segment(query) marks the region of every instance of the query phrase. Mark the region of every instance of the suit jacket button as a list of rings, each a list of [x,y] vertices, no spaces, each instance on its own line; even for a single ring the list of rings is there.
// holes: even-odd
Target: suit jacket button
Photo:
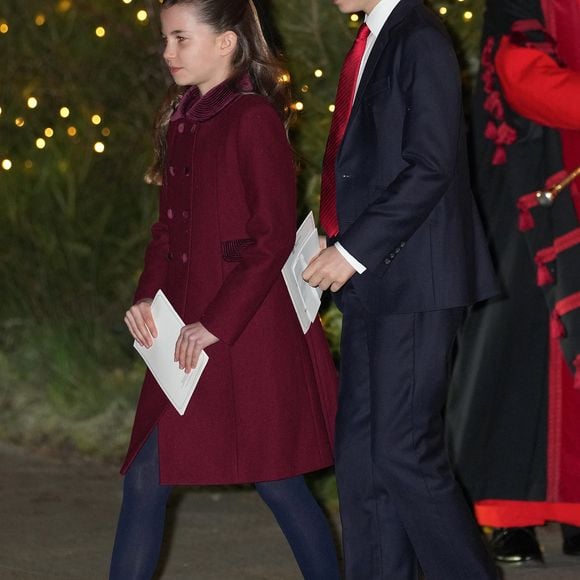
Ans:
[[[341,177],[343,179],[350,179],[351,177],[351,175],[347,174],[342,174]]]

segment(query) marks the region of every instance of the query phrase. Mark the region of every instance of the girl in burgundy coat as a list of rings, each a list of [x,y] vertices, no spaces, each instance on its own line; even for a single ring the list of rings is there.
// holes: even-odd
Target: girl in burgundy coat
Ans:
[[[146,376],[137,410],[129,451],[124,466],[124,494],[109,577],[114,580],[149,579],[154,575],[162,540],[166,502],[173,485],[254,483],[260,495],[272,510],[290,544],[305,579],[330,580],[339,579],[337,559],[328,523],[304,482],[303,474],[331,465],[337,377],[319,321],[303,336],[280,271],[293,246],[296,226],[295,173],[283,121],[289,109],[288,88],[280,81],[283,71],[266,44],[252,0],[165,0],[160,13],[165,47],[164,58],[175,81],[176,95],[159,114],[158,163],[151,174],[161,182],[159,218],[153,229],[135,299],[125,319],[134,339],[149,347],[157,334],[149,306],[156,291],[162,288],[186,324],[176,345],[175,358],[186,371],[195,367],[202,348],[211,358],[184,416],[174,411],[150,373]]]

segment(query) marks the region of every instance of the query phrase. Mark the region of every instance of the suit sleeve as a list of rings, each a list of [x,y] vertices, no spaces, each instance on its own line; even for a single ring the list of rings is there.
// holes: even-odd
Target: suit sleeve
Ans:
[[[401,58],[402,70],[397,81],[403,89],[406,107],[401,147],[401,154],[406,166],[378,197],[338,239],[350,253],[370,270],[376,269],[387,253],[409,239],[423,223],[448,189],[453,179],[458,158],[458,148],[462,138],[463,126],[462,98],[458,63],[450,40],[435,28],[426,27],[414,32],[406,41]],[[376,128],[378,137],[389,139],[389,126]]]
[[[517,46],[511,43],[508,38],[504,37],[496,55],[495,62],[497,73],[507,101],[513,110],[519,114],[539,124],[554,128],[580,130],[580,73],[562,67],[548,55],[537,49]]]
[[[296,215],[296,192],[295,171],[291,151],[283,125],[274,109],[264,102],[244,112],[241,120],[238,142],[240,169],[251,217],[246,226],[248,235],[255,242],[244,249],[241,262],[230,273],[200,319],[201,323],[213,334],[228,344],[233,344],[259,309],[275,282],[281,278],[281,269],[290,254],[295,241]]]
[[[146,298],[153,299],[157,291],[164,287],[167,274],[168,264],[169,240],[167,217],[168,206],[166,189],[163,184],[160,189],[159,204],[159,216],[157,222],[151,227],[151,239],[146,249],[144,263],[144,268],[139,280],[134,299],[134,303]]]

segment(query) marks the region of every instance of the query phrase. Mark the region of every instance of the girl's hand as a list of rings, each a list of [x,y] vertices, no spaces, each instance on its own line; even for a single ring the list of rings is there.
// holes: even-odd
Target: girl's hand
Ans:
[[[177,341],[175,351],[174,360],[179,363],[180,369],[185,369],[186,373],[190,373],[192,368],[196,368],[201,351],[207,347],[220,341],[219,339],[209,332],[200,322],[184,326]]]
[[[143,347],[150,348],[153,344],[153,338],[157,338],[157,330],[151,312],[152,299],[144,299],[133,305],[126,313],[124,320],[130,332],[135,340]]]

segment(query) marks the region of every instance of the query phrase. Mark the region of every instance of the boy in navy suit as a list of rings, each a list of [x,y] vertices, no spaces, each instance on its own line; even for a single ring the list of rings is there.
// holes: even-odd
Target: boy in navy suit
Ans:
[[[468,507],[451,474],[443,441],[442,410],[446,398],[448,356],[466,306],[496,294],[496,285],[486,242],[470,190],[458,65],[450,39],[438,18],[418,0],[333,0],[343,13],[364,11],[367,15],[341,72],[335,110],[324,160],[320,220],[330,242],[303,274],[310,285],[333,291],[343,315],[341,386],[337,422],[336,460],[347,580],[409,580],[417,578],[418,563],[429,580],[486,580],[498,577]]]

